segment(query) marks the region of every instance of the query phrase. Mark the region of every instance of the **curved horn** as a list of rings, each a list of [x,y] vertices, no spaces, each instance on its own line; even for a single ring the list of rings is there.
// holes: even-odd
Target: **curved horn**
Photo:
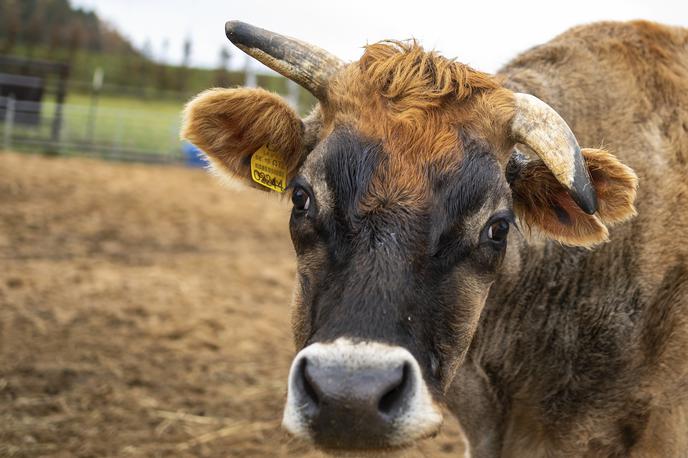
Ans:
[[[240,21],[230,21],[225,24],[225,32],[228,39],[243,51],[284,76],[294,81],[306,89],[320,100],[324,100],[327,82],[332,74],[343,65],[342,61],[335,56],[315,46],[303,42],[299,40],[265,30]]]
[[[559,182],[566,188],[573,199],[582,210],[589,214],[594,214],[597,210],[597,200],[596,193],[576,139],[570,128],[558,113],[551,107],[541,100],[534,96],[522,93],[515,93],[516,105],[516,110],[511,123],[511,135],[513,140],[529,147],[540,157]]]

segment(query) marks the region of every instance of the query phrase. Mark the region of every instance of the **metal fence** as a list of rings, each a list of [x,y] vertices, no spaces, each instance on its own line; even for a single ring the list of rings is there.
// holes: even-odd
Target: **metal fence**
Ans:
[[[151,97],[143,88],[108,86],[106,91],[101,68],[95,70],[93,83],[68,81],[69,68],[63,64],[0,56],[0,150],[39,151],[56,154],[96,156],[108,159],[163,163],[186,161],[190,165],[198,165],[198,151],[191,145],[179,141],[180,114],[185,96],[179,93],[161,94]],[[301,112],[309,111],[309,102],[301,99],[302,92],[296,83],[286,79],[284,98],[293,108]],[[255,87],[259,78],[251,59],[246,60],[244,86]],[[64,103],[69,88],[81,103]],[[6,73],[11,70],[27,72],[31,70],[43,76]],[[99,106],[99,101],[103,92],[107,92],[107,106]]]
[[[41,103],[16,100],[12,97],[0,97],[0,113],[4,114],[0,131],[0,143],[3,149],[42,151],[55,154],[67,154],[95,156],[118,160],[127,160],[147,162],[178,162],[184,160],[178,135],[180,123],[179,114],[161,113],[125,108],[99,107],[95,105],[62,104],[60,111],[54,102],[45,101]],[[38,118],[38,123],[22,123],[17,120],[29,117]],[[55,118],[60,117],[59,128],[55,130]]]

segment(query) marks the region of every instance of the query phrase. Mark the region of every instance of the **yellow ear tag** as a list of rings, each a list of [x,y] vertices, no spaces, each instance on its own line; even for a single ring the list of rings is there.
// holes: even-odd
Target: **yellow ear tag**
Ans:
[[[282,159],[279,154],[269,149],[264,145],[253,154],[251,158],[251,174],[252,178],[255,182],[275,191],[282,193],[286,187],[287,175],[287,170]]]

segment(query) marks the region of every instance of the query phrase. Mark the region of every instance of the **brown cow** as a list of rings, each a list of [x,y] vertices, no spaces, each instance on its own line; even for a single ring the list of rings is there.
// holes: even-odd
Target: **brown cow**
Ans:
[[[320,104],[303,121],[280,97],[260,89],[213,89],[198,96],[186,108],[183,136],[203,149],[216,169],[262,189],[288,187],[294,207],[289,225],[299,264],[292,322],[298,352],[290,373],[283,425],[293,434],[326,449],[386,449],[406,446],[437,431],[445,404],[461,421],[473,456],[688,456],[688,248],[683,242],[688,221],[688,31],[645,22],[602,23],[576,28],[518,57],[494,77],[422,49],[416,42],[383,42],[368,46],[360,60],[347,65],[316,47],[235,21],[226,25],[227,36],[243,50],[313,92]],[[580,149],[578,143],[601,146],[605,149]]]

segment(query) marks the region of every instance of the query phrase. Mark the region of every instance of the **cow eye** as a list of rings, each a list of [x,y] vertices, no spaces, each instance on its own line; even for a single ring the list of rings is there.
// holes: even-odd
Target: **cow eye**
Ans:
[[[308,210],[310,206],[310,197],[308,193],[305,189],[300,187],[297,187],[293,190],[291,198],[295,210],[304,212]]]
[[[494,221],[488,226],[487,231],[487,238],[491,241],[495,243],[503,243],[506,239],[509,229],[509,224],[507,220],[503,219],[498,220]]]

